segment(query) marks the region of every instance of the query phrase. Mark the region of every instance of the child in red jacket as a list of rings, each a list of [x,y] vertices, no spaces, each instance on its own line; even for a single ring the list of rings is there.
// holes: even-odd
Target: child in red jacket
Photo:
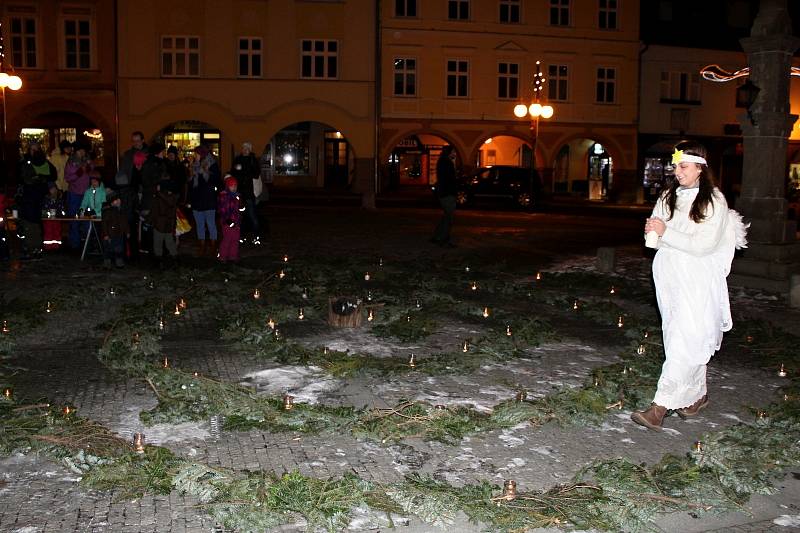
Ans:
[[[222,229],[222,239],[220,244],[218,257],[221,262],[232,261],[237,262],[239,258],[240,220],[241,220],[240,203],[240,198],[237,191],[237,180],[229,174],[224,179],[224,190],[220,192],[217,204],[217,211]]]

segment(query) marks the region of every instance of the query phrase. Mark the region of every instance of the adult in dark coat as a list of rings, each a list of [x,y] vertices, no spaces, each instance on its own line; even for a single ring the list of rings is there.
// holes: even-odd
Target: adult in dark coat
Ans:
[[[261,180],[261,169],[259,160],[252,151],[252,144],[246,141],[242,146],[241,153],[234,158],[229,174],[237,179],[238,187],[238,193],[244,207],[243,218],[244,230],[252,232],[254,241],[260,240],[260,227],[258,215],[256,209],[256,199],[253,186],[253,180]]]
[[[22,183],[18,200],[20,224],[24,238],[22,244],[23,258],[35,257],[41,254],[42,248],[42,234],[41,213],[44,200],[48,193],[47,183],[57,179],[57,170],[47,159],[45,154],[38,143],[32,143],[27,154],[21,162],[19,175]]]
[[[121,202],[121,209],[128,218],[131,234],[129,242],[129,247],[132,259],[138,258],[139,245],[138,238],[139,216],[138,211],[139,207],[138,198],[139,188],[141,184],[141,168],[134,165],[134,160],[137,154],[147,155],[148,147],[144,141],[144,134],[140,131],[134,131],[131,136],[131,147],[120,157],[119,169],[111,186],[119,195]]]
[[[179,149],[174,145],[170,145],[167,151],[167,155],[165,161],[166,171],[178,194],[179,198],[179,204],[185,204],[187,201],[187,183],[188,171],[186,167],[179,157]]]
[[[452,146],[447,145],[443,148],[436,165],[437,178],[436,189],[437,195],[441,206],[443,210],[443,215],[435,230],[432,242],[441,246],[452,247],[455,245],[451,242],[451,231],[456,205],[457,182],[456,178],[455,157],[455,153]]]

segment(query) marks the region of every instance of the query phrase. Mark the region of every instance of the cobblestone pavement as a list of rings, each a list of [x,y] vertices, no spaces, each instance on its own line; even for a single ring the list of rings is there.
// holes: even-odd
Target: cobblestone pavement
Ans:
[[[145,384],[109,374],[94,357],[104,335],[98,326],[112,318],[126,299],[90,302],[75,312],[56,313],[20,342],[15,362],[28,370],[15,377],[15,388],[23,395],[76,406],[80,414],[103,424],[123,436],[144,429],[150,441],[207,464],[240,470],[293,471],[316,477],[336,476],[349,472],[377,482],[396,482],[409,472],[425,472],[455,485],[484,479],[497,483],[513,477],[522,489],[542,489],[567,480],[593,459],[624,456],[635,462],[655,462],[665,453],[684,454],[703,432],[753,418],[747,407],[768,404],[781,382],[773,373],[741,367],[723,352],[709,366],[710,408],[695,420],[667,419],[665,433],[652,433],[630,422],[628,410],[615,411],[600,427],[519,426],[472,436],[453,446],[410,439],[391,447],[359,440],[345,434],[312,436],[288,433],[220,432],[215,421],[143,428],[137,414],[156,405],[155,395]],[[639,221],[476,212],[459,215],[458,249],[448,251],[421,245],[439,213],[432,211],[281,208],[272,211],[273,238],[266,248],[246,251],[243,266],[257,269],[263,256],[286,253],[369,254],[408,259],[436,254],[447,260],[468,262],[494,257],[510,258],[535,270],[547,264],[591,264],[595,246],[617,245],[621,263],[633,275],[646,275],[650,259],[641,256]],[[0,458],[0,530],[27,533],[51,531],[172,532],[221,531],[192,499],[175,495],[121,501],[115,492],[88,491],[77,484],[78,477],[62,465],[34,455]],[[328,381],[312,395],[329,404],[387,407],[401,398],[418,398],[450,405],[472,404],[489,408],[523,388],[533,397],[545,395],[555,387],[580,385],[593,368],[616,361],[619,348],[606,328],[564,324],[561,340],[529,351],[525,358],[504,364],[489,363],[471,375],[429,376],[411,375],[387,379],[364,377]],[[177,327],[168,332],[161,345],[176,366],[222,379],[253,384],[264,394],[277,394],[256,375],[270,367],[223,341],[208,325],[208,311],[190,311]],[[746,513],[696,517],[683,513],[662,516],[657,524],[662,531],[783,531],[800,528],[800,473],[789,472],[774,496],[754,496]],[[107,273],[64,254],[37,263],[8,265],[0,280],[7,294],[56,291],[60,283],[101,283],[123,288],[150,272],[142,266]],[[470,332],[469,325],[450,320],[440,332],[418,345],[396,345],[364,333],[311,327],[304,336],[307,342],[381,355],[434,352]],[[795,323],[799,315],[773,299],[755,298],[740,304],[785,326]],[[397,530],[418,533],[435,530],[412,519]],[[450,531],[481,531],[462,516]],[[183,267],[208,268],[208,264],[187,259]],[[275,531],[299,531],[304,525],[296,523]],[[361,235],[365,221],[375,234]],[[191,241],[182,247],[182,254],[191,255]],[[378,522],[366,531],[387,531]],[[307,233],[307,227],[325,228],[325,232]]]

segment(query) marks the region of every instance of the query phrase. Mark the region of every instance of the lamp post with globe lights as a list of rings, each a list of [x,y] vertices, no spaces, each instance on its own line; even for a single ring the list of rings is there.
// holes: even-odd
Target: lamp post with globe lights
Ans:
[[[0,21],[0,102],[2,102],[2,127],[0,130],[0,157],[2,157],[2,165],[6,165],[6,156],[5,149],[7,125],[7,110],[6,89],[17,91],[22,88],[22,79],[14,73],[13,66],[8,65],[5,59],[5,53],[3,39],[3,32],[2,21]],[[10,66],[10,72],[5,71]]]
[[[539,131],[539,119],[550,119],[554,114],[554,108],[550,105],[542,104],[542,92],[544,89],[546,80],[542,74],[540,61],[536,61],[536,70],[532,84],[532,96],[533,102],[528,105],[522,103],[518,104],[514,107],[514,115],[519,118],[529,117],[530,121],[530,128],[532,144],[531,166],[532,174],[531,184],[532,190],[535,186],[534,183],[537,174],[536,167],[536,150]]]

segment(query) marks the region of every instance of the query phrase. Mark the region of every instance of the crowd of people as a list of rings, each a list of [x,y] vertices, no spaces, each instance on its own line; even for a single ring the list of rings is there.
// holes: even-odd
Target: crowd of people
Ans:
[[[49,158],[39,143],[31,142],[19,165],[18,174],[19,185],[13,204],[13,216],[20,241],[21,259],[36,259],[46,252],[61,249],[82,251],[91,235],[89,224],[97,223],[105,267],[123,267],[128,261],[139,261],[144,253],[150,254],[161,268],[177,262],[179,237],[192,226],[186,214],[191,212],[198,241],[200,257],[217,257],[220,261],[239,261],[239,243],[261,244],[263,230],[268,230],[267,222],[259,216],[257,205],[271,179],[269,158],[255,156],[251,143],[245,141],[227,173],[222,174],[218,157],[205,145],[195,146],[192,161],[181,160],[177,146],[167,147],[157,141],[146,145],[144,134],[138,131],[131,134],[131,147],[122,154],[117,173],[104,181],[88,156],[89,148],[80,142],[62,141]],[[8,240],[4,234],[0,243],[0,259],[9,259]]]

